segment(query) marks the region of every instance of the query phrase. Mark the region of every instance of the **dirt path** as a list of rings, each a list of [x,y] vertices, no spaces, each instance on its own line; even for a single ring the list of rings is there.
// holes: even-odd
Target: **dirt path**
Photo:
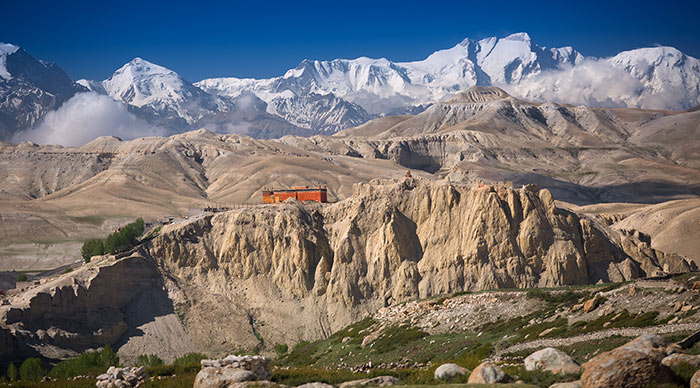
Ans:
[[[693,331],[700,330],[700,323],[686,323],[682,324],[670,324],[652,327],[638,328],[619,328],[604,330],[572,337],[563,338],[540,339],[514,345],[497,351],[493,355],[499,357],[507,353],[517,352],[523,350],[536,348],[565,346],[580,342],[603,339],[612,336],[635,337],[645,334],[662,334],[683,331]]]

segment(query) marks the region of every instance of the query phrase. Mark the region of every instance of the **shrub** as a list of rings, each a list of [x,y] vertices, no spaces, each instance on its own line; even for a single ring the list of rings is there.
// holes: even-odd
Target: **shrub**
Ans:
[[[165,365],[163,361],[160,357],[155,354],[144,354],[137,357],[136,366],[152,367]]]
[[[106,367],[111,366],[119,366],[119,359],[116,353],[111,347],[110,345],[105,345],[103,349],[100,352],[99,360],[101,364]]]
[[[7,370],[7,377],[9,381],[16,381],[18,378],[18,371],[14,363],[10,363],[10,364]]]
[[[27,281],[27,275],[23,273],[22,273],[18,275],[17,280],[18,282],[22,282]]]
[[[199,353],[189,353],[174,360],[173,365],[177,367],[186,367],[194,365],[199,369],[200,361],[207,358],[207,356],[203,354]]]
[[[103,373],[109,366],[117,366],[119,362],[118,358],[108,345],[100,351],[89,351],[82,354],[75,358],[59,362],[49,373],[50,376],[56,378],[67,378],[82,375],[95,375]]]
[[[286,344],[276,344],[274,348],[275,351],[278,357],[280,357],[287,353],[288,349],[288,345]]]
[[[42,379],[47,373],[43,366],[41,360],[37,358],[27,358],[21,365],[19,369],[19,375],[21,380],[34,381],[38,381]]]

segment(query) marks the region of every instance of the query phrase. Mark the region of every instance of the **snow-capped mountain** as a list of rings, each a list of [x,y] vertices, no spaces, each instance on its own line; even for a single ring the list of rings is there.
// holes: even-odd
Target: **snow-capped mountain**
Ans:
[[[647,108],[684,109],[700,104],[698,60],[669,47],[656,47],[623,52],[612,58],[586,58],[571,47],[547,48],[534,44],[527,33],[516,33],[503,38],[492,37],[476,41],[467,38],[452,48],[437,51],[423,60],[410,62],[395,62],[385,59],[357,58],[326,61],[306,60],[280,77],[261,79],[214,78],[201,81],[195,84],[208,92],[226,96],[235,96],[243,92],[252,92],[269,103],[275,98],[316,94],[330,94],[361,106],[371,114],[386,114],[414,106],[434,103],[476,85],[502,87],[517,97],[598,106],[621,106]]]
[[[9,44],[0,44],[0,140],[7,139],[17,131],[34,127],[48,111],[56,109],[77,92],[88,90],[107,95],[126,106],[129,112],[172,133],[208,125],[221,132],[238,131],[261,137],[274,137],[286,134],[330,134],[342,129],[361,124],[380,115],[419,113],[432,104],[445,100],[473,86],[498,86],[514,96],[530,100],[597,106],[634,107],[660,109],[687,109],[700,104],[700,61],[670,47],[654,47],[625,51],[609,58],[585,57],[571,47],[547,48],[534,43],[527,33],[518,33],[501,38],[465,39],[451,48],[437,51],[422,60],[406,62],[367,58],[323,60],[305,60],[279,77],[264,79],[240,78],[213,78],[191,83],[172,70],[139,58],[130,61],[104,81],[81,80],[74,82],[56,65],[36,60],[19,47]]]
[[[176,129],[185,129],[205,115],[230,110],[230,103],[227,99],[204,92],[171,70],[137,57],[117,70],[107,79],[101,82],[101,86],[107,94],[116,100],[122,102],[128,106],[132,112],[152,123]]]
[[[285,119],[289,122],[301,128],[313,129],[322,133],[333,133],[346,128],[359,125],[373,118],[361,106],[346,101],[331,94],[323,94],[310,93],[305,95],[273,98],[268,105],[268,111]]]
[[[639,81],[643,87],[638,96],[638,101],[629,105],[640,107],[668,109],[688,109],[700,103],[700,60],[686,55],[673,47],[652,47],[626,51],[606,60],[611,66],[623,70]]]
[[[0,140],[7,139],[20,130],[33,127],[47,112],[57,108],[77,92],[84,91],[83,87],[73,82],[60,67],[55,64],[37,60],[21,48],[15,45],[0,42]]]
[[[397,63],[384,59],[359,58],[355,59],[337,59],[329,61],[304,61],[294,69],[290,69],[281,77],[260,80],[228,78],[206,79],[195,84],[205,90],[222,95],[233,96],[245,91],[253,92],[268,102],[277,97],[290,95],[301,96],[311,93],[322,94],[331,94],[359,105],[372,114],[382,114],[408,106],[434,103],[446,97],[475,85],[489,85],[505,83],[516,83],[528,77],[566,65],[573,65],[583,60],[583,56],[570,47],[549,49],[534,44],[526,33],[519,33],[503,38],[489,38],[478,41],[466,39],[452,48],[438,51],[421,61]]]

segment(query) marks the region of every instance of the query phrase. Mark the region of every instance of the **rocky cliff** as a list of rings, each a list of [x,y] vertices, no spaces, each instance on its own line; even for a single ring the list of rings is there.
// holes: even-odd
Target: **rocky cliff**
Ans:
[[[162,229],[162,234],[126,257],[81,269],[79,273],[94,272],[84,280],[71,285],[44,286],[15,301],[4,313],[4,322],[25,337],[60,347],[95,346],[105,342],[122,344],[121,354],[134,356],[145,352],[147,341],[179,336],[176,347],[158,349],[169,354],[190,350],[205,350],[212,353],[320,338],[379,308],[412,299],[476,289],[540,287],[615,281],[692,269],[693,265],[680,256],[663,254],[649,247],[646,237],[638,233],[618,233],[572,212],[557,208],[549,192],[530,185],[517,189],[504,185],[464,186],[409,179],[355,185],[352,197],[330,205],[289,203],[279,205],[250,207],[206,216]]]
[[[532,186],[516,189],[506,186],[468,187],[409,179],[401,182],[356,184],[354,194],[348,199],[328,206],[294,204],[238,210],[206,217],[167,230],[148,246],[149,254],[176,279],[184,294],[185,324],[193,338],[221,330],[227,342],[237,342],[253,333],[269,341],[290,342],[325,335],[380,307],[411,299],[475,289],[538,287],[626,280],[638,277],[660,274],[665,270],[682,271],[693,267],[686,259],[656,251],[634,237],[608,230],[589,219],[556,207],[549,192]],[[249,332],[222,330],[245,321],[240,315],[248,318]],[[202,337],[195,341],[211,349],[221,346]],[[215,324],[199,315],[218,317]]]

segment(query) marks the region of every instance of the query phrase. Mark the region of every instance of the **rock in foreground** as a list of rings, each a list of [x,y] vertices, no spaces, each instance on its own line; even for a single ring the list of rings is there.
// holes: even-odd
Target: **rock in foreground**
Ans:
[[[271,375],[269,368],[269,358],[260,356],[235,356],[231,355],[223,359],[213,360],[201,360],[202,368],[195,378],[194,388],[216,388],[227,387],[233,384],[249,381],[263,380],[267,380]]]
[[[669,350],[673,349],[665,338],[657,335],[644,335],[628,343],[610,351],[599,355],[582,365],[584,371],[581,377],[581,383],[584,388],[619,388],[655,386],[673,383],[673,372],[661,362]]]
[[[148,376],[144,367],[124,368],[120,368],[112,366],[108,369],[106,373],[97,376],[96,388],[129,388],[134,387],[134,388],[142,386],[144,379]]]
[[[566,374],[579,372],[581,368],[569,355],[557,349],[549,347],[551,348],[545,348],[531,354],[525,358],[524,362],[526,370],[530,371],[537,370],[545,370],[554,373]]]

